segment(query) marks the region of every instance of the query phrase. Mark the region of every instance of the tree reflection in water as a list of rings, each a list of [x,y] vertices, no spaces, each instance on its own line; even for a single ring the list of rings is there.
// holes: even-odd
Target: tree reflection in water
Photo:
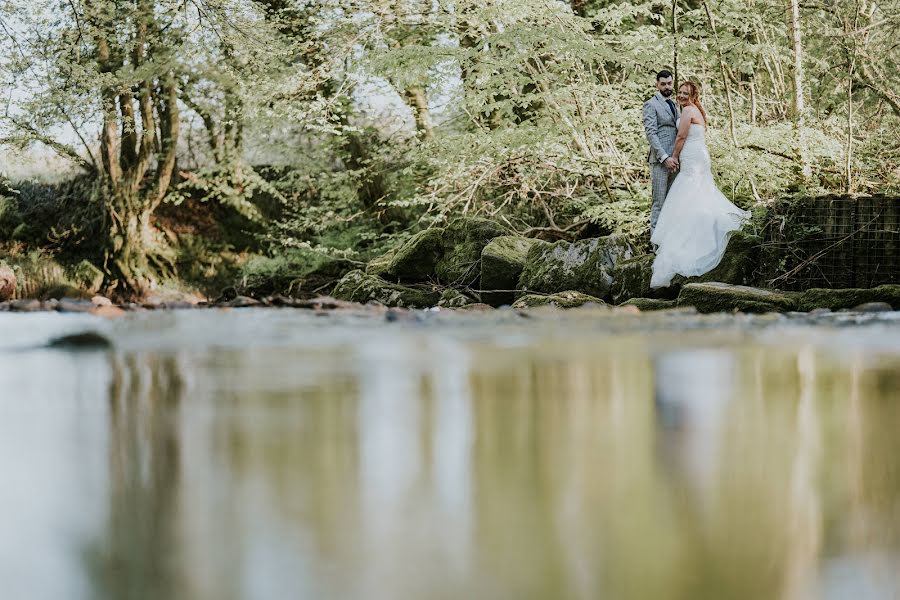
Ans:
[[[183,400],[184,387],[177,355],[144,353],[123,355],[111,354],[111,380],[109,386],[108,501],[106,526],[86,550],[86,564],[94,587],[92,598],[181,598],[189,578],[185,573],[194,567],[181,551],[179,514],[182,480],[179,408]]]
[[[900,490],[900,408],[892,399],[900,381],[896,359],[880,362],[864,355],[838,359],[814,349],[732,345],[727,348],[649,347],[646,339],[626,338],[607,345],[569,340],[506,348],[413,337],[325,350],[219,350],[186,355],[145,353],[113,358],[109,413],[107,520],[84,556],[98,598],[278,598],[286,596],[373,598],[541,597],[646,599],[839,597],[847,590],[884,598],[900,588],[896,575],[900,537],[896,521]]]

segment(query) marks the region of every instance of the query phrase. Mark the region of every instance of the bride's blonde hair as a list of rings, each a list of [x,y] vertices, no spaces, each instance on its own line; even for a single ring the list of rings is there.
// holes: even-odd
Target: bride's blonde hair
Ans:
[[[683,87],[687,87],[690,102],[698,108],[704,120],[705,127],[708,127],[708,119],[707,114],[699,99],[699,85],[693,81],[689,80],[685,80],[679,87],[679,91]]]

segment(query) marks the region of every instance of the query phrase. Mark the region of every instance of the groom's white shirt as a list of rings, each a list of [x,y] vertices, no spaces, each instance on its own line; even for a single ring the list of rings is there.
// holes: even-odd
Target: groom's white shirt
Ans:
[[[651,147],[647,158],[650,163],[663,163],[672,153],[677,135],[676,119],[680,111],[678,106],[674,102],[676,114],[674,118],[664,96],[659,91],[643,104],[643,120],[646,136]]]

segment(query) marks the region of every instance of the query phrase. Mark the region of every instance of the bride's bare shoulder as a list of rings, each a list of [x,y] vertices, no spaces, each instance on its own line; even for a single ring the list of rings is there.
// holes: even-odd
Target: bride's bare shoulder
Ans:
[[[682,118],[687,118],[693,123],[704,124],[703,116],[699,109],[694,106],[686,106],[682,111]]]

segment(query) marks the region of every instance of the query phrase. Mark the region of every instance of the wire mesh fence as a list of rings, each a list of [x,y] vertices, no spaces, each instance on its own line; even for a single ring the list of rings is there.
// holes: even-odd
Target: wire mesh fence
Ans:
[[[900,283],[900,199],[882,196],[863,198],[836,197],[832,196],[779,202],[771,207],[763,235],[763,276],[767,285],[786,290],[801,290],[813,287],[838,288],[854,287],[863,288],[889,283]]]

